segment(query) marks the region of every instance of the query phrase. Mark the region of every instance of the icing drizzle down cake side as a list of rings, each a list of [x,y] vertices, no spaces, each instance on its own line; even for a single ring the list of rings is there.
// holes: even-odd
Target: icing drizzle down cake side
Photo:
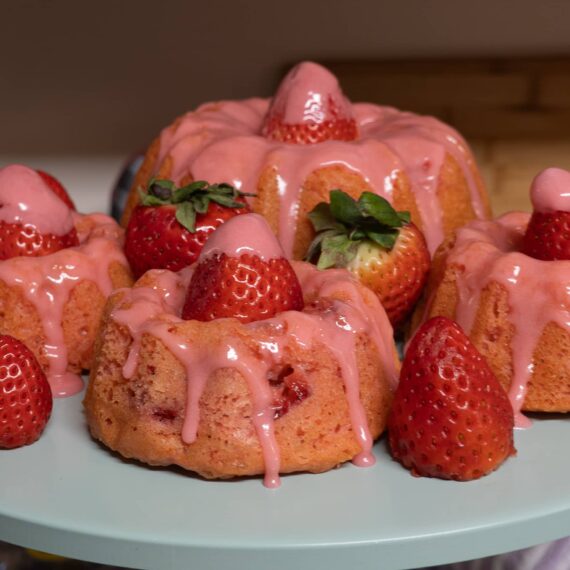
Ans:
[[[101,312],[107,296],[118,286],[127,286],[131,284],[130,272],[122,250],[122,229],[110,218],[101,214],[85,216],[73,211],[49,189],[45,182],[34,170],[17,164],[0,169],[0,222],[6,227],[20,227],[26,236],[38,232],[32,241],[47,237],[48,251],[38,256],[33,252],[0,261],[0,332],[18,338],[32,350],[45,370],[54,396],[68,396],[80,391],[83,385],[79,373],[90,366],[94,342]],[[53,248],[51,244],[59,237],[73,234],[73,246]]]
[[[534,258],[522,252],[525,234],[531,215],[524,213],[509,213],[493,221],[476,221],[457,231],[456,237],[436,254],[434,275],[430,287],[427,316],[443,315],[456,319],[485,357],[509,394],[519,425],[528,424],[519,411],[570,411],[570,260],[548,261]],[[570,177],[567,173],[550,169],[535,179],[532,192],[535,211],[563,207],[568,209],[568,192]]]
[[[286,310],[268,318],[243,323],[234,318],[219,318],[206,322],[182,319],[184,300],[196,266],[175,273],[158,270],[147,272],[133,289],[117,292],[111,299],[103,325],[100,342],[85,401],[88,422],[94,436],[123,455],[156,465],[176,464],[212,479],[264,473],[267,486],[277,486],[280,473],[299,471],[321,472],[351,459],[360,466],[373,464],[372,444],[384,428],[398,369],[391,325],[376,297],[344,270],[321,271],[306,263],[292,262],[303,293],[304,309]],[[237,252],[235,241],[218,237],[224,234],[243,235],[242,224],[262,219],[253,213],[232,218],[213,234],[200,259]],[[276,255],[266,223],[250,243],[260,242],[260,257]],[[258,239],[262,230],[268,241]]]
[[[486,218],[489,214],[488,201],[471,153],[466,143],[454,129],[431,117],[423,117],[386,107],[363,103],[351,104],[343,95],[335,77],[322,67],[312,63],[301,63],[285,79],[273,100],[257,99],[208,103],[185,115],[166,128],[148,150],[145,160],[135,180],[125,215],[125,223],[138,200],[137,189],[145,187],[152,176],[180,181],[203,180],[227,182],[244,191],[258,194],[252,201],[253,209],[267,218],[278,236],[288,257],[303,258],[313,232],[305,216],[317,203],[327,199],[329,190],[340,188],[356,197],[366,190],[376,192],[391,201],[397,209],[411,211],[413,220],[423,231],[432,252],[451,231],[473,218]],[[273,128],[277,111],[282,137],[270,137],[267,131]],[[325,132],[323,136],[310,138],[311,134]]]

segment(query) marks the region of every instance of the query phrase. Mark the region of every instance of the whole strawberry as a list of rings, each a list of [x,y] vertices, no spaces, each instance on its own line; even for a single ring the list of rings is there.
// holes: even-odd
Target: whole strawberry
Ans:
[[[0,335],[0,448],[7,449],[12,449],[33,443],[40,437],[50,417],[52,409],[52,395],[50,387],[45,375],[32,352],[20,341],[8,335]]]
[[[316,262],[320,270],[332,267],[348,269],[364,284],[377,294],[393,326],[401,324],[416,302],[425,284],[430,266],[430,256],[423,234],[410,220],[408,212],[396,212],[384,198],[369,192],[364,192],[357,201],[341,190],[333,190],[330,194],[330,203],[321,202],[308,215],[317,234],[308,251],[307,260]]]
[[[435,317],[426,322],[413,337],[405,356],[397,389],[388,421],[389,443],[393,457],[416,475],[465,481],[479,478],[493,471],[515,452],[513,441],[514,414],[506,393],[484,359],[456,323],[444,317]]]
[[[265,220],[257,214],[248,214],[230,220],[215,232],[206,245],[191,279],[181,317],[187,320],[209,321],[219,318],[235,318],[245,323],[269,318],[283,311],[304,309],[302,291],[296,275]]]
[[[172,181],[151,179],[146,193],[141,193],[141,204],[134,209],[126,232],[125,253],[134,274],[137,278],[150,269],[165,269],[177,271],[195,262],[210,234],[220,225],[235,216],[250,211],[243,198],[252,195],[243,193],[226,184],[217,184],[211,185],[203,181],[197,181],[178,189]]]
[[[357,138],[357,126],[348,100],[344,97],[337,80],[328,70],[314,63],[304,62],[293,68],[283,80],[272,102],[262,128],[262,135],[272,140],[295,144],[313,144],[330,140],[351,141]]]

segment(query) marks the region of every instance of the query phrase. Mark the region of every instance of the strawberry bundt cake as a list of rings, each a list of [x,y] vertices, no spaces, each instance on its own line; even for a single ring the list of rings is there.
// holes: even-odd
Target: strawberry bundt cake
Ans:
[[[323,472],[351,459],[358,465],[372,464],[371,443],[383,432],[397,376],[398,364],[390,323],[376,296],[360,284],[345,270],[321,271],[307,263],[288,260],[264,218],[252,212],[234,217],[219,227],[207,241],[197,263],[177,273],[166,270],[149,270],[132,288],[116,292],[108,301],[84,404],[91,435],[122,455],[153,465],[177,465],[211,479],[264,474],[267,486],[277,486],[280,474],[298,471]]]
[[[116,288],[130,285],[132,281],[126,260],[122,252],[122,230],[112,219],[100,214],[90,216],[78,214],[62,186],[50,176],[21,165],[12,165],[0,169],[0,333],[13,336],[28,346],[36,356],[47,375],[54,396],[70,395],[80,390],[83,385],[78,373],[90,367],[95,337],[107,296]]]
[[[425,318],[440,315],[455,319],[469,335],[509,394],[520,425],[526,422],[520,411],[570,412],[570,172],[552,168],[542,172],[533,181],[531,195],[534,211],[532,215],[524,213],[509,213],[493,221],[474,221],[457,231],[455,236],[443,243],[435,256],[427,292],[427,307]]]
[[[344,96],[335,77],[318,64],[306,62],[298,65],[287,75],[273,98],[208,103],[181,117],[163,131],[150,147],[134,181],[123,219],[125,226],[139,199],[139,190],[146,190],[152,178],[170,179],[181,185],[196,179],[223,182],[257,196],[249,200],[254,211],[266,217],[279,239],[288,258],[303,259],[314,232],[306,215],[320,202],[327,200],[331,189],[340,188],[356,198],[365,191],[374,192],[388,199],[397,209],[411,212],[412,221],[424,232],[431,252],[456,228],[475,218],[487,218],[490,213],[488,200],[472,155],[466,143],[456,131],[438,120],[371,104],[352,104]]]

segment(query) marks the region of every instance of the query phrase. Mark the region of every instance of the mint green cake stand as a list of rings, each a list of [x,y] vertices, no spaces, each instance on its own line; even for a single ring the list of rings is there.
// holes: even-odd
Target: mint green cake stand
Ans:
[[[18,450],[0,452],[0,540],[74,558],[141,569],[249,570],[334,569],[384,570],[416,567],[480,557],[533,545],[570,534],[570,419],[559,416],[548,419],[538,418],[531,429],[515,433],[518,454],[492,475],[475,482],[457,483],[413,477],[389,457],[382,441],[375,448],[377,463],[373,468],[359,468],[350,464],[324,474],[284,476],[279,490],[264,489],[260,479],[220,482],[206,481],[175,470],[149,468],[122,460],[89,438],[79,396],[56,401],[53,416],[43,437],[34,445]]]

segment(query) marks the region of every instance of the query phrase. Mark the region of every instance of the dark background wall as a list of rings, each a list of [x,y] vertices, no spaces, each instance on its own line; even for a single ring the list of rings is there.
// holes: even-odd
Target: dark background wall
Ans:
[[[529,56],[570,54],[570,3],[562,1],[511,0],[467,2],[462,0],[357,0],[350,2],[288,0],[284,2],[232,0],[187,1],[109,0],[0,0],[0,129],[0,153],[123,153],[146,143],[167,121],[205,100],[269,94],[285,67],[301,58],[331,61],[469,57],[478,56]]]

